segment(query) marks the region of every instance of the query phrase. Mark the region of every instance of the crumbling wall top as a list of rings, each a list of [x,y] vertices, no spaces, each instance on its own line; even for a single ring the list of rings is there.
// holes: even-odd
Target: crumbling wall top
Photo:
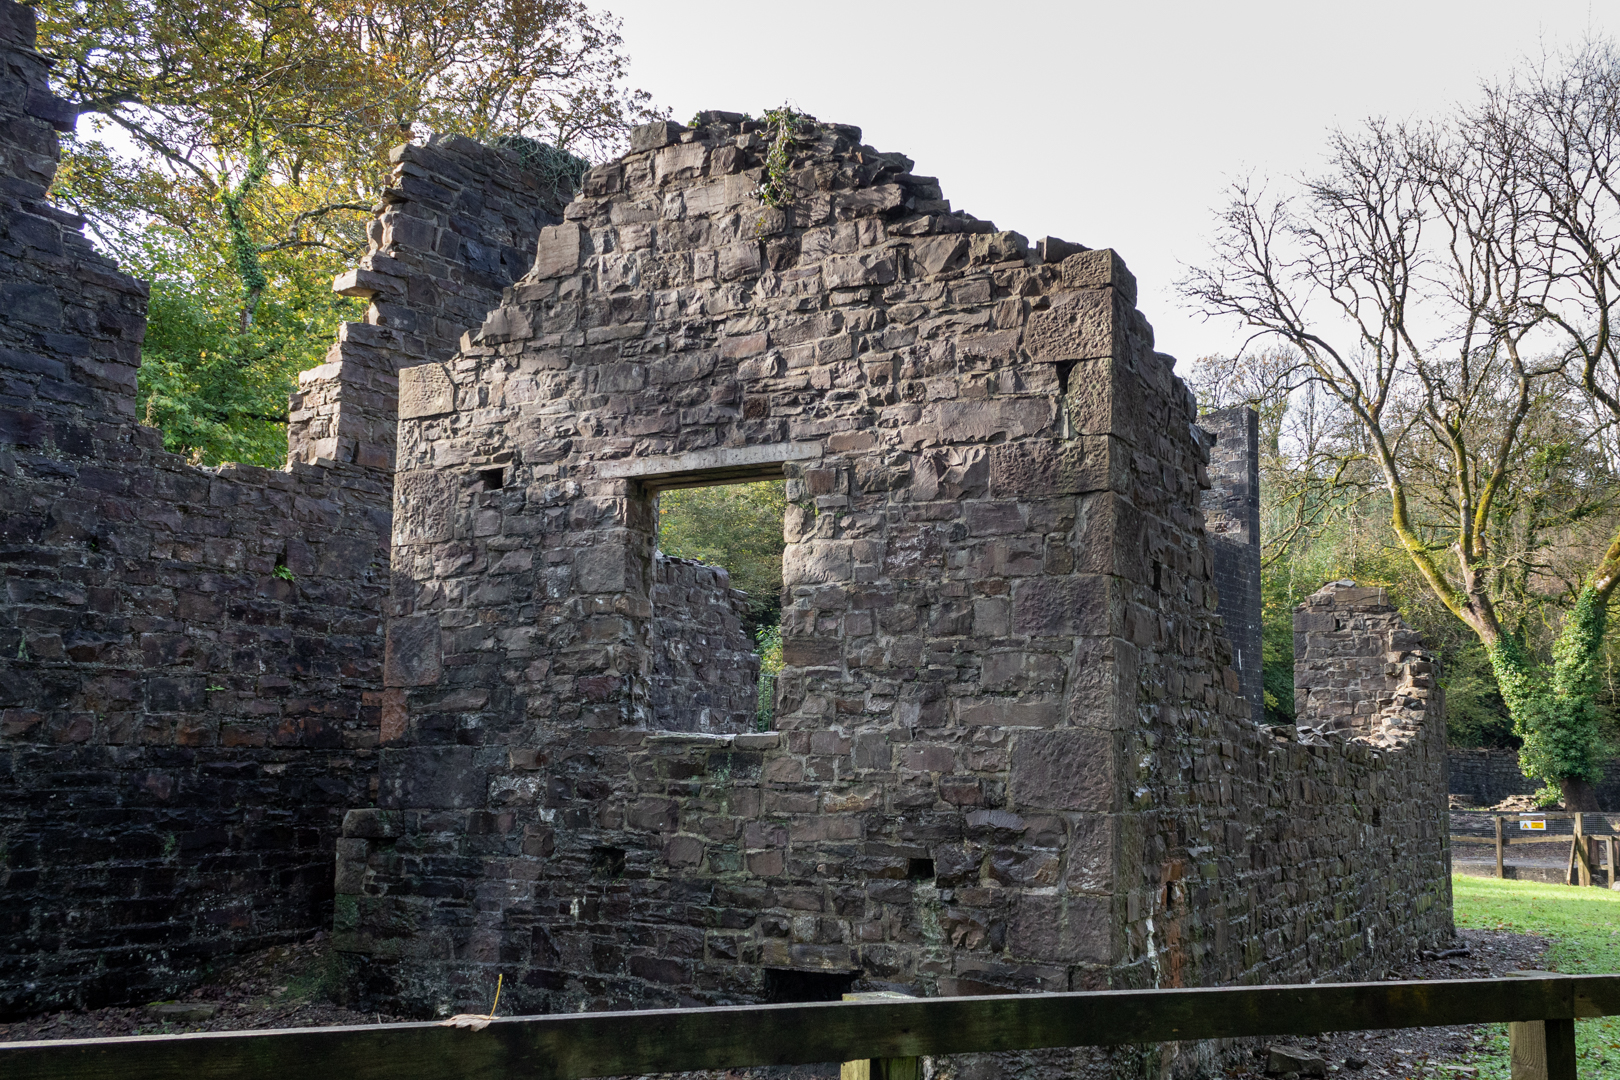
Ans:
[[[1320,737],[1333,733],[1365,739],[1379,745],[1404,745],[1422,732],[1425,722],[1438,722],[1443,703],[1433,658],[1424,647],[1422,635],[1406,626],[1383,587],[1364,587],[1348,580],[1331,582],[1306,599],[1294,616],[1296,713],[1303,737]]]

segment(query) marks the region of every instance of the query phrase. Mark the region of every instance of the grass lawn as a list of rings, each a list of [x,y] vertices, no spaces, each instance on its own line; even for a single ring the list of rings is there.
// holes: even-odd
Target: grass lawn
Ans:
[[[1545,961],[1549,969],[1567,973],[1620,973],[1620,893],[1607,890],[1456,875],[1453,879],[1455,921],[1458,928],[1492,929],[1539,935],[1554,941]],[[1620,1016],[1577,1022],[1578,1073],[1581,1079],[1620,1080]],[[1477,1060],[1483,1077],[1506,1079],[1510,1074],[1506,1025],[1494,1025],[1489,1042],[1489,1054]]]

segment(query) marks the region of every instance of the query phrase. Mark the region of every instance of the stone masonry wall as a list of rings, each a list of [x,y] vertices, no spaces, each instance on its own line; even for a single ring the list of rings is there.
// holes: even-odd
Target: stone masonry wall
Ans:
[[[1434,716],[1443,715],[1442,696],[1435,679],[1435,663],[1424,650],[1422,636],[1404,625],[1382,588],[1358,588],[1346,580],[1326,586],[1303,602],[1295,617],[1295,703],[1300,731],[1329,732],[1366,739],[1378,745],[1396,745],[1422,732]]]
[[[1127,904],[1140,962],[1152,985],[1207,985],[1380,978],[1394,960],[1453,938],[1443,712],[1431,661],[1380,591],[1339,583],[1314,594],[1296,613],[1296,683],[1306,690],[1298,728],[1179,716],[1169,710],[1144,714],[1152,777],[1133,797],[1148,821],[1133,870],[1140,876]],[[1382,704],[1351,734],[1318,708],[1336,699],[1318,692],[1323,681],[1338,683],[1347,671],[1360,683],[1356,692]],[[1164,1047],[1177,1072],[1210,1066],[1211,1046]]]
[[[1432,724],[1410,736],[1417,754],[1313,735],[1285,742],[1255,723],[1221,625],[1214,561],[1199,505],[1209,459],[1189,395],[1134,307],[1134,281],[1116,256],[1049,239],[1035,246],[958,212],[903,158],[861,145],[857,128],[816,124],[799,133],[786,206],[759,204],[761,127],[732,114],[706,113],[694,131],[663,123],[638,130],[627,158],[593,169],[561,225],[542,233],[536,265],[450,363],[413,368],[404,378],[388,682],[403,721],[384,748],[380,808],[349,814],[339,850],[338,943],[365,959],[371,996],[430,1014],[472,1006],[503,973],[516,1008],[535,1011],[821,997],[854,986],[940,994],[1345,976],[1449,933],[1442,788],[1430,783]],[[784,654],[775,733],[675,733],[655,705],[653,492],[667,482],[786,475]],[[510,478],[495,492],[477,479],[501,454]],[[1388,854],[1406,876],[1379,875]]]
[[[400,368],[453,356],[462,333],[476,326],[499,301],[501,290],[529,270],[540,227],[560,221],[561,201],[513,151],[485,146],[464,137],[434,135],[424,144],[402,144],[389,153],[394,169],[369,230],[370,249],[357,268],[337,277],[335,291],[369,299],[364,322],[345,324],[323,363],[300,374],[299,391],[292,397],[289,449],[292,461],[330,460],[392,470],[397,417],[397,374]]]
[[[747,615],[747,594],[731,588],[727,570],[687,559],[675,558],[656,553],[652,584],[651,704],[655,727],[662,730],[711,733],[752,731],[756,721],[760,659],[743,625]]]
[[[1140,686],[1177,674],[1204,715],[1248,714],[1214,655],[1214,596],[1195,503],[1206,457],[1192,430],[1193,404],[1134,307],[1134,282],[1116,256],[1049,239],[1036,246],[959,212],[906,159],[861,145],[856,128],[817,124],[800,134],[789,206],[761,207],[762,128],[739,117],[711,113],[696,131],[662,123],[638,130],[627,158],[593,169],[560,226],[543,231],[536,264],[451,363],[409,369],[403,380],[388,684],[405,720],[385,749],[379,812],[351,815],[340,851],[338,941],[372,960],[372,993],[429,1012],[482,998],[500,970],[517,1008],[538,1010],[764,999],[787,985],[868,983],[946,993],[1107,985],[1124,951],[1125,908],[1113,885],[1137,765],[1134,726]],[[653,491],[663,482],[787,475],[784,647],[773,742],[673,753],[652,700]],[[511,466],[499,491],[477,479],[502,454]],[[1139,666],[1138,646],[1168,633],[1161,661]],[[1163,595],[1179,620],[1173,632],[1147,604]]]
[[[508,252],[531,247],[544,208],[528,208],[529,232],[501,233],[509,208],[478,217],[477,186],[495,152],[456,144],[401,152],[401,175],[380,216],[380,246],[415,205],[454,190],[461,249],[433,240],[454,260],[492,231],[509,239],[482,269],[450,268],[442,279],[471,282],[454,301],[431,273],[407,280],[405,307],[373,307],[372,321],[405,324],[412,310],[438,330],[419,339],[380,325],[346,326],[332,370],[304,383],[323,393],[342,434],[349,414],[378,418],[347,450],[320,442],[295,406],[293,460],[284,471],[241,466],[199,468],[163,451],[158,433],[135,423],[135,385],[147,290],[90,248],[78,220],[45,202],[57,159],[56,131],[72,128],[73,109],[49,95],[29,9],[0,0],[0,383],[0,943],[0,1014],[170,996],[221,955],[306,934],[329,921],[332,855],[342,813],[374,798],[391,506],[391,369],[401,354],[424,358],[449,348],[446,321],[477,307],[520,271]],[[405,167],[420,159],[454,179],[435,185]],[[511,199],[512,182],[491,183],[489,204]]]
[[[1214,576],[1224,634],[1233,645],[1233,667],[1237,670],[1242,694],[1250,704],[1254,721],[1264,721],[1262,649],[1258,448],[1258,416],[1251,408],[1239,407],[1203,414],[1197,423],[1214,440],[1209,463],[1210,487],[1202,494],[1201,503],[1214,564]]]

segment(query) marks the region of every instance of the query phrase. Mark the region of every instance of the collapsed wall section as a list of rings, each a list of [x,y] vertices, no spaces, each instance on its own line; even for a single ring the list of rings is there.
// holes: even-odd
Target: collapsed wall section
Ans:
[[[29,9],[0,0],[0,478],[0,920],[0,1014],[170,997],[221,955],[305,935],[330,920],[333,847],[343,811],[373,799],[390,526],[393,367],[405,356],[441,356],[452,320],[498,294],[500,273],[520,274],[508,252],[529,249],[545,214],[538,195],[526,210],[529,232],[501,232],[500,257],[479,271],[447,268],[442,299],[437,278],[402,276],[406,305],[344,330],[336,368],[304,385],[326,395],[341,434],[347,409],[375,426],[353,430],[355,452],[323,447],[295,405],[293,460],[284,471],[233,465],[200,469],[163,450],[159,433],[136,424],[135,391],[148,290],[90,247],[79,220],[46,201],[58,156],[57,132],[73,128],[74,109],[50,95]],[[454,191],[457,208],[473,201],[493,150],[426,147],[420,157],[456,180],[433,187],[427,166],[396,185],[382,216],[409,216],[411,195]],[[433,246],[454,263],[484,237],[485,219],[461,209],[457,247],[433,233]],[[438,330],[415,338],[380,325],[416,304]],[[502,179],[488,201],[512,200],[523,185]],[[407,256],[384,224],[377,240],[404,263]]]
[[[369,300],[363,323],[345,323],[322,364],[301,373],[291,404],[289,455],[291,461],[334,461],[392,470],[397,419],[398,370],[453,355],[462,334],[479,324],[500,299],[501,290],[529,270],[540,227],[556,223],[571,186],[550,187],[515,151],[486,146],[462,136],[432,135],[425,144],[401,144],[389,153],[395,169],[380,197],[368,233],[370,249],[357,266],[334,281],[336,292]]]
[[[1435,680],[1435,663],[1425,650],[1422,635],[1405,626],[1382,587],[1358,587],[1350,580],[1328,584],[1301,604],[1294,619],[1296,717],[1300,731],[1324,735],[1332,733],[1364,739],[1376,745],[1400,745],[1423,732],[1432,717],[1443,713],[1442,695]]]
[[[1160,778],[1144,795],[1157,807],[1142,869],[1142,907],[1163,937],[1155,963],[1156,977],[1167,985],[1285,982],[1380,977],[1396,959],[1453,938],[1443,710],[1430,659],[1381,590],[1340,582],[1315,593],[1295,613],[1296,683],[1301,689],[1299,727],[1185,724],[1163,715],[1155,725]]]

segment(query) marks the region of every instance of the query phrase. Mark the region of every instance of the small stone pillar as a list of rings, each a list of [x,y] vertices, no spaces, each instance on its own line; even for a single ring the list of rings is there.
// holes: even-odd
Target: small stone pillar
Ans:
[[[1199,421],[1200,429],[1215,440],[1208,467],[1211,487],[1202,494],[1201,503],[1214,563],[1214,579],[1218,594],[1218,610],[1233,648],[1233,667],[1237,670],[1243,697],[1249,702],[1254,721],[1264,720],[1262,669],[1262,616],[1258,461],[1258,419],[1255,410],[1242,406],[1204,414]]]

